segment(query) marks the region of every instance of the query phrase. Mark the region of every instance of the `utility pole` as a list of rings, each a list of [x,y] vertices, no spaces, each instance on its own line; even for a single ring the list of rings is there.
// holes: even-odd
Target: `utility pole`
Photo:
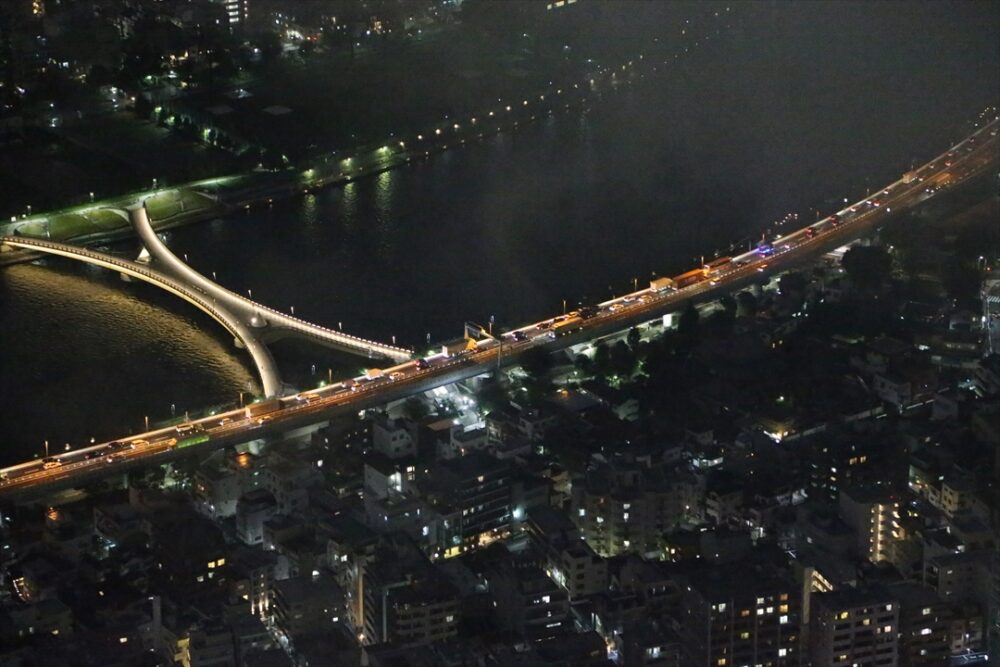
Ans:
[[[502,349],[503,345],[503,335],[502,331],[499,337],[498,335],[499,346],[497,355],[497,359],[496,372],[497,380],[499,383],[499,375],[501,366],[501,362],[503,351]]]

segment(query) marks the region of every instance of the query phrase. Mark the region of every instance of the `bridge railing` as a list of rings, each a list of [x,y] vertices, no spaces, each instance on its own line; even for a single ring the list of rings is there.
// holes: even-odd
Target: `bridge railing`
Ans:
[[[109,265],[127,272],[141,275],[154,282],[168,286],[173,290],[180,293],[203,309],[224,326],[235,336],[243,338],[234,328],[228,317],[224,316],[214,307],[198,295],[180,283],[170,279],[162,274],[149,271],[136,264],[120,260],[100,253],[96,253],[77,246],[21,237],[3,237],[2,242],[12,245],[24,245],[57,250],[68,254],[84,256],[104,265]]]
[[[205,289],[217,292],[219,296],[238,303],[245,308],[258,311],[270,317],[272,321],[281,322],[283,326],[322,339],[338,343],[348,348],[370,353],[374,351],[392,357],[411,357],[412,351],[317,325],[258,303],[232,291],[207,278],[179,259],[157,236],[146,213],[133,220],[133,226],[146,245],[164,254],[168,264],[173,263],[177,273],[187,274],[190,281],[204,283]]]

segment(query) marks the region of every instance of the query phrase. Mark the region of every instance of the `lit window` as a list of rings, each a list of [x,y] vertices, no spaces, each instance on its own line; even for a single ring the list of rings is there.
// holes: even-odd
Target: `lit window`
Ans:
[[[931,628],[924,628],[920,630],[920,634],[921,636],[925,636],[931,634],[932,631]]]
[[[779,617],[779,623],[782,624],[787,624],[788,622],[788,617],[787,615],[783,615]]]
[[[780,648],[778,651],[778,656],[781,657],[785,657],[787,654],[788,650],[785,648]]]

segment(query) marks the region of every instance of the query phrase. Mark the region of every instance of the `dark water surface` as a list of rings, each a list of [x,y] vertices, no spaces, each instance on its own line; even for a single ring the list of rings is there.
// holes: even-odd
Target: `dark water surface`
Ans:
[[[894,3],[878,3],[881,8],[809,3],[829,17],[760,14],[773,33],[763,40],[759,26],[749,26],[728,44],[664,79],[650,80],[596,102],[587,113],[572,112],[360,182],[169,233],[168,243],[201,271],[265,304],[352,333],[413,346],[460,335],[464,319],[512,325],[559,311],[563,300],[601,299],[649,279],[651,272],[674,274],[691,267],[698,257],[755,235],[791,210],[806,220],[899,175],[914,160],[926,159],[960,136],[981,107],[996,102],[997,52],[989,25],[965,35],[962,12],[931,16],[942,32],[913,40],[916,17],[940,11],[920,4],[862,44],[835,33],[845,10],[891,13]],[[117,275],[53,258],[42,265],[22,265],[0,270],[0,465],[31,456],[49,439],[54,446],[112,437],[172,413],[232,400],[255,381],[250,364],[213,321],[151,286],[123,283]],[[318,381],[331,368],[340,375],[366,364],[293,343],[274,349],[285,376],[300,385]],[[136,247],[125,243],[111,250],[131,255]]]

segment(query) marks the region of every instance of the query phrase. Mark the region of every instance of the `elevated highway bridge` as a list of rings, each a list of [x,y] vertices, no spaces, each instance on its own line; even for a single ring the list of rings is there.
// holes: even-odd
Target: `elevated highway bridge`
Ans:
[[[470,342],[464,349],[439,353],[337,383],[190,422],[175,428],[160,429],[64,454],[59,461],[31,461],[0,470],[0,496],[26,498],[77,485],[134,467],[167,460],[197,450],[205,451],[307,426],[518,363],[525,351],[539,349],[554,351],[584,343],[676,311],[688,303],[707,301],[814,258],[857,239],[899,213],[916,207],[943,192],[986,173],[995,173],[1000,162],[1000,119],[995,119],[952,148],[875,193],[822,220],[778,238],[762,248],[706,266],[702,272],[687,272],[694,282],[654,281],[649,287],[572,314],[556,316],[500,335]],[[135,271],[142,280],[142,270],[125,261],[96,255],[89,260],[107,262],[107,269]],[[212,306],[180,281],[174,289],[200,308]],[[273,312],[228,299],[225,304],[246,315]],[[43,242],[21,239],[3,239],[7,243],[39,248]],[[72,256],[88,251],[50,246],[50,252]],[[222,314],[216,318],[236,336],[240,330]],[[157,256],[156,243],[148,236],[150,255]],[[170,283],[170,275],[155,278],[163,287]]]

